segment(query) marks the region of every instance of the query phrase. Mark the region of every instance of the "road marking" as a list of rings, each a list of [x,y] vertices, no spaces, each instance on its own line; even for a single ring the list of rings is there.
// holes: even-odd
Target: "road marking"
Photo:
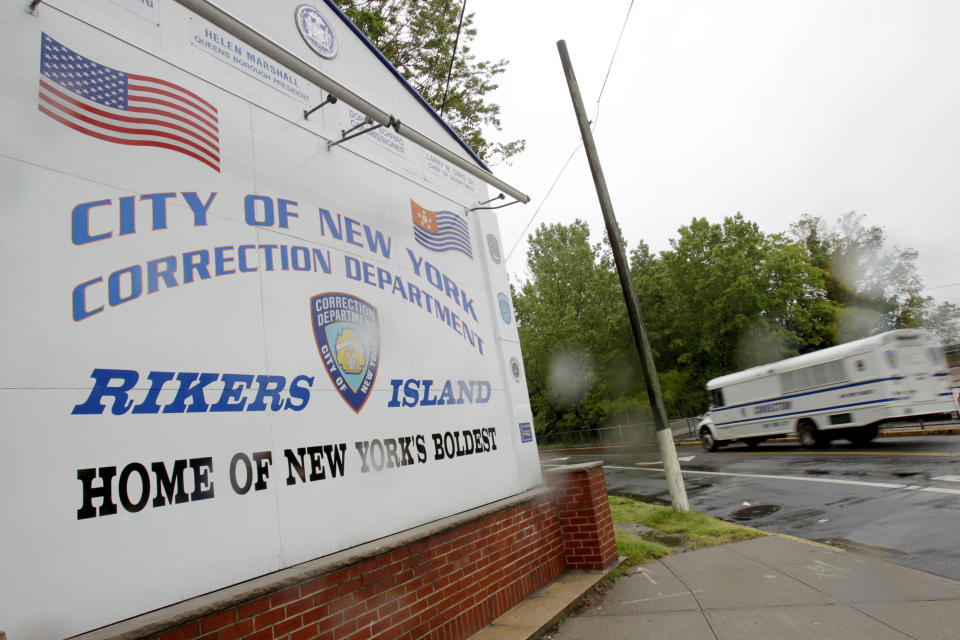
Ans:
[[[695,459],[697,457],[695,456],[686,456],[684,457],[679,457],[678,460],[681,461],[685,462],[689,462]]]
[[[682,469],[682,474],[754,478],[759,479],[790,480],[819,483],[840,484],[881,488],[898,489],[906,488],[906,484],[885,483],[812,477],[784,476],[764,474],[756,474],[691,470]],[[637,470],[648,471],[665,472],[661,469],[653,469],[604,465],[608,469]]]
[[[723,455],[804,455],[808,456],[825,455],[840,455],[881,456],[918,456],[941,457],[960,457],[960,453],[954,452],[917,452],[895,451],[821,451],[718,451],[713,453]]]
[[[851,485],[885,489],[897,489],[947,494],[960,495],[960,489],[954,489],[900,484],[836,479],[816,477],[781,476],[775,475],[691,470],[681,469],[682,473],[688,475],[704,475],[779,480],[786,480],[819,483]],[[606,469],[634,470],[664,472],[664,470],[656,468],[628,467],[605,465]]]
[[[960,482],[960,475],[947,475],[931,478],[934,480],[940,481],[955,482]]]

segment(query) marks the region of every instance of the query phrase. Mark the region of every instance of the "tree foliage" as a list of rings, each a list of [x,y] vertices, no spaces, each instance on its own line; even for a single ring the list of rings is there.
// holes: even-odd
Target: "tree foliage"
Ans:
[[[767,234],[739,213],[714,224],[700,217],[681,227],[667,250],[655,256],[642,241],[630,251],[631,270],[653,350],[667,407],[673,416],[692,416],[704,409],[703,384],[713,377],[895,328],[923,326],[939,335],[945,344],[960,343],[960,307],[922,297],[914,250],[887,246],[882,227],[867,226],[863,216],[850,212],[831,225],[818,218],[802,215],[785,234]],[[567,431],[636,420],[647,403],[620,287],[607,245],[590,243],[587,224],[579,220],[569,225],[542,225],[529,238],[528,260],[529,278],[513,293],[535,423],[539,431]]]
[[[525,141],[498,142],[488,139],[483,130],[491,128],[500,131],[500,108],[488,95],[497,88],[496,77],[504,72],[508,62],[503,59],[496,61],[478,60],[471,50],[471,43],[478,33],[473,25],[474,13],[463,13],[464,2],[445,0],[346,0],[340,4],[344,12],[437,112],[441,114],[462,139],[485,161],[495,164],[523,150]]]

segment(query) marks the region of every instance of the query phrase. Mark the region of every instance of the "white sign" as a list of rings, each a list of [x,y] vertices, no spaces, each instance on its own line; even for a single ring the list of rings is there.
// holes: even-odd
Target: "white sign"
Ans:
[[[425,169],[418,148],[400,138],[406,163],[419,162],[414,173],[365,156],[362,147],[323,149],[323,138],[163,58],[192,59],[178,51],[145,52],[62,10],[30,16],[11,3],[0,21],[0,46],[17,64],[4,65],[0,143],[0,188],[6,196],[0,240],[0,296],[9,303],[3,321],[0,409],[5,417],[0,459],[0,574],[7,586],[0,601],[0,625],[16,640],[70,636],[517,494],[540,481],[526,390],[509,365],[520,357],[515,326],[497,299],[507,286],[504,268],[488,252],[487,237],[499,235],[493,213],[465,213],[474,198],[422,181]],[[199,36],[239,59],[248,59],[248,49],[199,25],[185,10],[165,4],[161,32]],[[398,104],[417,105],[398,84]],[[250,93],[270,94],[263,84],[250,80]],[[140,20],[118,7],[116,20]],[[383,65],[371,54],[355,64]]]
[[[232,36],[199,18],[190,18],[190,44],[195,47],[204,51],[227,64],[257,79],[278,91],[305,104],[310,103],[312,85],[303,78]]]
[[[427,151],[426,154],[426,176],[429,180],[438,178],[445,182],[456,186],[471,194],[476,190],[478,181],[471,175],[437,155]]]

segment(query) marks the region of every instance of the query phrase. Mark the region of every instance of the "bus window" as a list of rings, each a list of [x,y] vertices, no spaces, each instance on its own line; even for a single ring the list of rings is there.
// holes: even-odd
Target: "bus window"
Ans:
[[[722,389],[713,389],[708,391],[708,396],[709,400],[710,408],[716,408],[724,406],[723,400],[723,396]]]

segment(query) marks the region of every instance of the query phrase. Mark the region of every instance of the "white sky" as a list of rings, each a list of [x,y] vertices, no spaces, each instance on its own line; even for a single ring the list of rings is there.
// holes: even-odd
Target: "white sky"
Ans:
[[[920,251],[919,269],[930,296],[960,304],[960,68],[960,3],[955,0],[636,0],[603,95],[594,135],[618,220],[631,248],[642,238],[656,252],[667,249],[678,228],[698,216],[716,222],[739,211],[767,232],[783,231],[804,212],[832,222],[850,210],[866,215],[866,224],[884,227],[889,245],[910,246]],[[502,107],[503,139],[526,138],[528,149],[510,164],[493,167],[496,175],[533,197],[530,204],[504,208],[499,216],[505,254],[522,238],[507,265],[513,279],[526,277],[526,235],[540,224],[586,219],[597,242],[605,231],[584,152],[580,149],[545,202],[547,191],[580,138],[555,42],[565,38],[588,113],[593,119],[597,100],[630,0],[570,1],[476,0],[467,3],[479,33],[472,50],[479,58],[511,61],[493,97]],[[527,233],[522,230],[539,206],[543,206]]]

